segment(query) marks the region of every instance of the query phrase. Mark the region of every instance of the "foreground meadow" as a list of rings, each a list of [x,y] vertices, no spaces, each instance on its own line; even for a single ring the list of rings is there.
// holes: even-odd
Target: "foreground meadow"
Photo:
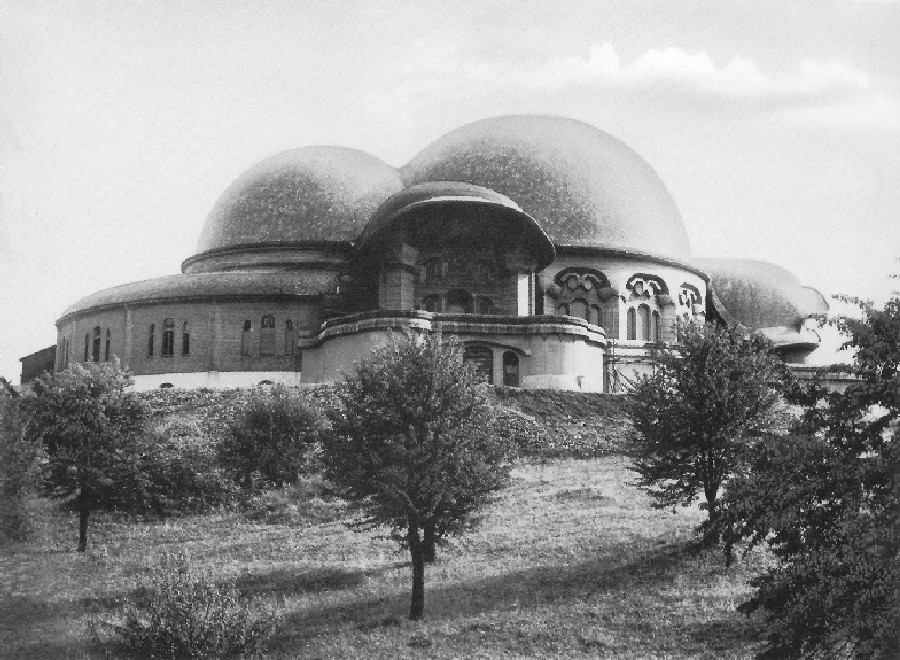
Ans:
[[[102,658],[91,645],[88,622],[137,588],[146,573],[165,553],[184,551],[194,564],[236,582],[243,592],[278,613],[279,625],[266,658],[750,658],[761,633],[760,620],[736,614],[735,607],[748,596],[747,581],[766,561],[759,553],[726,570],[720,552],[692,549],[692,529],[704,518],[701,510],[657,511],[644,494],[626,484],[633,477],[620,457],[522,462],[515,468],[512,483],[487,510],[481,527],[439,549],[438,561],[426,570],[426,619],[416,623],[406,621],[410,572],[406,554],[376,532],[351,532],[342,522],[339,507],[316,504],[317,516],[295,515],[291,525],[280,524],[277,499],[267,522],[254,521],[235,511],[149,523],[122,522],[99,516],[92,530],[92,546],[86,554],[75,553],[76,519],[53,514],[42,523],[35,541],[1,551],[0,561],[0,658]]]

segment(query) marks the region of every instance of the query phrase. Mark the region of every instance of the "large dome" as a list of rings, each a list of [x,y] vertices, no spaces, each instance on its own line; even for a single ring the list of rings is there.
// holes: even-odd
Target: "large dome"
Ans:
[[[690,244],[678,210],[666,187],[649,164],[623,142],[583,122],[556,116],[506,116],[477,121],[446,134],[421,151],[403,170],[406,185],[436,181],[458,181],[490,188],[510,198],[538,222],[557,247],[594,247],[629,251],[682,260],[690,260]]]
[[[369,217],[386,198],[402,189],[401,177],[396,170],[377,158],[359,150],[329,146],[312,146],[281,152],[255,165],[230,185],[218,200],[207,218],[198,242],[197,252],[245,245],[315,241],[352,241],[359,235]]]

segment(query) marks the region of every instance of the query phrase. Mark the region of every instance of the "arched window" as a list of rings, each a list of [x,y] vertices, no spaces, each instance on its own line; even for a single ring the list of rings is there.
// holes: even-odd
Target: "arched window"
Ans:
[[[484,296],[479,296],[478,301],[479,313],[488,315],[492,315],[497,313],[496,306],[491,298]]]
[[[519,387],[519,357],[514,351],[506,351],[503,355],[503,385],[511,387]]]
[[[626,338],[630,340],[636,339],[636,310],[632,307],[627,310],[627,331]]]
[[[95,326],[93,332],[92,361],[96,363],[100,363],[101,339],[101,329],[99,326]]]
[[[573,300],[570,307],[571,315],[582,319],[589,320],[588,308],[588,304],[586,300],[579,298],[574,300]]]
[[[241,338],[241,348],[240,352],[242,356],[246,356],[250,355],[250,343],[252,335],[252,322],[249,320],[245,320],[243,327]]]
[[[189,321],[184,321],[182,329],[182,355],[190,355],[190,330]]]
[[[424,298],[423,303],[425,311],[432,312],[442,312],[441,297],[438,295],[429,295]]]
[[[261,320],[260,341],[260,355],[274,355],[276,342],[275,331],[275,318],[271,315],[264,315]]]
[[[565,304],[560,304],[557,308],[557,315],[566,316],[570,315],[570,310],[569,305]]]
[[[289,319],[285,321],[284,338],[284,355],[294,355],[295,335],[292,320]]]
[[[148,346],[148,357],[154,357],[155,330],[155,325],[151,324],[149,327]]]
[[[90,333],[86,333],[84,339],[84,350],[83,361],[88,363],[90,355]]]
[[[657,342],[661,340],[660,335],[660,315],[658,311],[652,311],[651,337],[651,341]]]
[[[640,305],[638,308],[638,314],[640,318],[640,339],[647,341],[650,341],[651,315],[649,306],[645,305]]]
[[[484,347],[469,347],[464,350],[463,358],[464,362],[474,364],[479,373],[488,384],[493,384],[493,354],[490,348]]]
[[[425,264],[425,279],[426,283],[432,283],[439,282],[443,279],[442,274],[442,266],[440,258],[435,257],[427,260]]]
[[[173,318],[166,318],[164,321],[164,326],[162,340],[161,356],[165,357],[170,357],[174,355],[175,323]]]
[[[111,330],[107,327],[106,334],[105,343],[104,360],[108,362],[110,357],[111,339]]]
[[[471,294],[461,289],[451,289],[447,295],[447,313],[472,313],[474,310],[473,299]]]
[[[593,324],[599,326],[603,326],[603,312],[599,305],[591,305],[590,310],[590,317],[589,321]]]

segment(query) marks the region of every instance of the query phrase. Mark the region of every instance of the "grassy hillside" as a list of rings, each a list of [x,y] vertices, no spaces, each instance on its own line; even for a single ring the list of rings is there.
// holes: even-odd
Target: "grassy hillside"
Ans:
[[[622,397],[612,395],[503,388],[493,388],[493,394],[501,429],[513,439],[523,455],[551,457],[592,457],[616,453],[623,439],[631,433],[631,428],[622,411]],[[154,390],[141,395],[152,409],[155,423],[166,425],[178,424],[184,432],[220,438],[248,395],[250,390],[171,390]],[[336,390],[339,386],[307,386],[303,388],[323,411],[335,408],[337,404]]]
[[[518,460],[512,484],[488,507],[480,528],[440,548],[438,562],[426,570],[426,620],[412,624],[406,620],[410,574],[408,557],[377,532],[357,533],[346,528],[342,504],[321,495],[314,485],[260,497],[249,510],[229,510],[159,522],[137,523],[97,515],[89,553],[76,554],[77,521],[48,508],[33,541],[0,551],[0,658],[100,658],[89,642],[88,622],[99,614],[114,611],[120,599],[132,593],[166,552],[185,551],[193,564],[211,570],[220,579],[232,579],[261,606],[276,609],[280,623],[266,658],[749,658],[760,635],[759,621],[735,614],[735,606],[748,596],[747,580],[766,560],[761,553],[726,571],[720,553],[691,550],[691,532],[704,515],[699,510],[657,511],[645,495],[627,484],[632,477],[614,448],[628,431],[614,397],[500,389],[495,396],[514,434],[553,441],[556,453],[594,458],[526,457]],[[166,391],[147,395],[157,423],[205,434],[217,434],[239,407],[244,391],[200,392]],[[312,393],[324,407],[333,405],[333,391],[318,387]]]

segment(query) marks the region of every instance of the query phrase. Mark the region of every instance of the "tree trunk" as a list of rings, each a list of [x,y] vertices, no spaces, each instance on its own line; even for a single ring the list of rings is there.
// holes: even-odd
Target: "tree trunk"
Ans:
[[[434,524],[432,523],[428,523],[424,526],[423,533],[423,555],[425,563],[431,563],[435,562],[436,556],[436,540]]]
[[[720,536],[718,526],[718,521],[719,515],[717,497],[718,489],[718,485],[710,485],[705,487],[705,494],[707,502],[708,519],[704,539],[705,543],[709,545],[714,545],[718,543]]]
[[[425,561],[422,542],[419,536],[419,527],[410,521],[408,531],[408,544],[412,562],[413,576],[409,620],[418,620],[422,618],[424,613],[424,575]]]
[[[79,539],[78,552],[86,552],[87,542],[88,524],[90,509],[86,501],[82,500],[79,506]]]

